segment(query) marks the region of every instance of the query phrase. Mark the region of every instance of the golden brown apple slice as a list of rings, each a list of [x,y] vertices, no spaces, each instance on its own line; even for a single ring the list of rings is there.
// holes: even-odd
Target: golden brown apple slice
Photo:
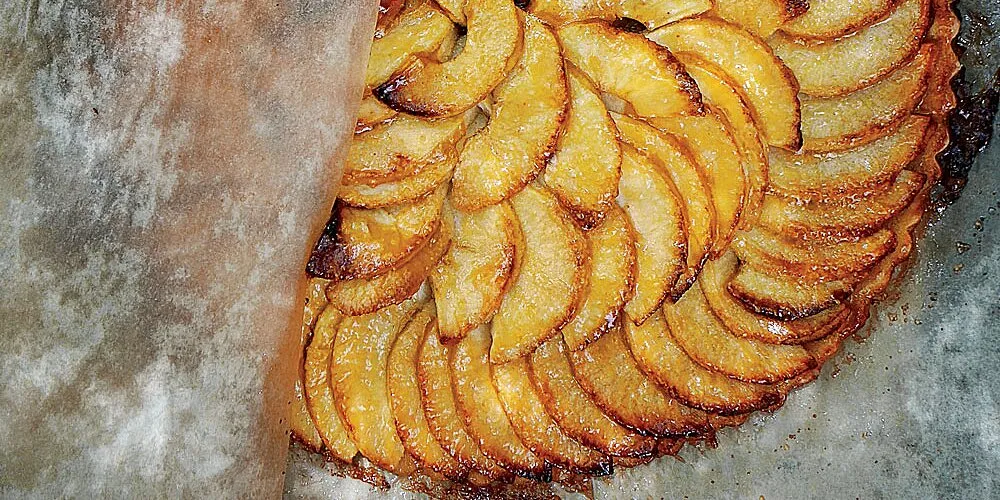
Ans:
[[[883,229],[865,237],[836,242],[813,242],[791,241],[759,228],[739,234],[734,242],[733,248],[741,261],[751,262],[759,269],[776,274],[784,274],[801,277],[812,280],[825,281],[848,279],[867,270],[895,248],[896,240],[891,230]]]
[[[465,14],[466,5],[469,0],[435,0],[435,2],[455,23],[463,25],[467,24],[467,20]]]
[[[815,360],[802,346],[770,344],[738,337],[729,332],[712,312],[700,288],[695,287],[674,304],[665,305],[663,310],[673,338],[689,357],[702,366],[736,379],[754,383],[769,384],[789,379],[816,366]]]
[[[603,91],[619,97],[629,103],[638,115],[649,117],[662,117],[680,114],[699,114],[702,110],[701,97],[694,82],[670,52],[634,33],[620,32],[603,21],[586,21],[563,26],[558,29],[558,36],[563,48],[563,57],[583,72]]]
[[[295,381],[293,391],[293,400],[289,409],[289,428],[292,440],[299,443],[305,448],[313,452],[319,453],[324,445],[322,439],[309,411],[305,400],[304,383],[301,374]]]
[[[493,363],[503,363],[527,354],[556,333],[571,319],[585,290],[587,274],[584,264],[587,257],[586,242],[582,233],[573,223],[554,196],[541,187],[529,186],[510,201],[520,223],[524,241],[520,268],[492,321],[492,342],[490,358]]]
[[[935,44],[935,57],[934,68],[929,80],[927,94],[921,103],[919,112],[937,117],[942,117],[956,106],[956,97],[951,87],[951,83],[961,66],[959,59],[952,44],[956,37],[960,28],[959,19],[954,15],[952,3],[947,0],[932,0],[932,15],[933,21],[926,35],[926,41]]]
[[[544,460],[527,448],[517,435],[504,409],[492,379],[490,358],[491,345],[489,326],[483,325],[470,332],[452,348],[449,363],[456,402],[469,432],[477,441],[483,452],[513,473],[528,478],[547,479],[549,472]]]
[[[826,336],[851,312],[843,305],[833,307],[811,317],[793,321],[782,321],[754,313],[748,310],[727,292],[726,285],[736,272],[738,261],[734,252],[728,252],[716,260],[706,263],[699,284],[711,309],[731,333],[740,337],[775,344],[800,344]]]
[[[686,266],[671,291],[671,297],[675,299],[680,297],[695,280],[713,244],[716,230],[716,216],[705,174],[698,163],[691,160],[685,153],[681,144],[672,136],[660,131],[644,122],[622,115],[613,115],[622,138],[657,164],[661,171],[668,173],[684,204],[684,225],[687,237],[687,249]]]
[[[597,475],[606,475],[611,473],[612,469],[610,458],[603,454],[581,444],[566,435],[546,412],[544,405],[531,380],[527,358],[520,358],[503,365],[493,365],[493,382],[510,422],[516,433],[530,450],[548,462],[577,473]]]
[[[397,336],[392,346],[387,359],[386,380],[390,405],[395,421],[395,427],[403,446],[421,467],[432,470],[450,479],[462,479],[467,471],[466,467],[457,461],[436,441],[425,416],[417,372],[417,357],[426,332],[433,322],[432,312],[434,304],[425,304],[424,310],[419,310]]]
[[[421,3],[409,10],[400,14],[392,24],[391,28],[381,36],[373,39],[365,77],[365,84],[369,87],[375,87],[385,82],[400,70],[404,69],[422,56],[429,56],[444,46],[448,56],[457,36],[456,27],[443,13],[434,7],[432,3]]]
[[[651,315],[668,296],[686,264],[686,240],[683,210],[678,193],[666,174],[653,164],[651,160],[630,146],[623,144],[622,176],[619,187],[619,201],[627,214],[635,231],[637,256],[635,293],[624,308],[632,320],[641,322]]]
[[[769,145],[796,151],[801,144],[799,102],[797,97],[799,86],[793,74],[762,40],[734,25],[715,19],[699,18],[685,20],[660,28],[649,34],[648,38],[678,54],[690,54],[718,67],[745,99],[757,125]]]
[[[850,36],[841,39],[816,43],[804,43],[782,33],[775,34],[769,41],[775,53],[792,71],[798,79],[801,91],[806,94],[822,97],[842,95],[868,86],[903,64],[915,53],[930,23],[930,0],[903,0],[885,20],[862,29]]]
[[[421,61],[404,70],[373,91],[374,96],[394,109],[419,116],[432,117],[451,116],[469,109],[485,98],[504,78],[511,62],[517,57],[522,40],[523,32],[520,15],[511,0],[468,0],[463,11],[467,18],[467,37],[462,51],[454,58],[446,62]]]
[[[567,208],[571,210],[579,221],[589,226],[597,225],[613,204],[617,195],[620,176],[621,153],[615,127],[598,92],[577,70],[569,68],[567,72],[570,94],[570,106],[555,153],[550,159],[544,171],[544,182]]]
[[[781,27],[782,31],[796,37],[810,39],[833,39],[842,37],[857,31],[862,28],[873,24],[886,17],[897,4],[899,0],[868,0],[860,2],[848,0],[809,0],[807,11]]]
[[[398,113],[377,100],[370,92],[370,90],[366,90],[359,105],[357,115],[357,119],[354,133],[360,134],[371,130],[378,125],[383,123],[395,117]]]
[[[636,433],[612,420],[598,407],[582,389],[574,376],[564,342],[558,338],[553,338],[540,346],[530,357],[531,377],[540,395],[545,409],[567,435],[585,445],[617,457],[631,457],[651,454],[657,440]]]
[[[638,21],[648,29],[655,28],[682,19],[704,13],[712,8],[711,0],[536,0],[528,3],[528,10],[551,25],[557,26],[571,22],[592,19],[601,19],[613,21],[623,17]]]
[[[607,211],[607,216],[601,225],[585,233],[590,249],[588,284],[583,295],[582,302],[572,320],[562,328],[562,337],[571,350],[577,350],[598,338],[616,322],[626,302],[631,298],[636,277],[636,241],[634,233],[625,214],[616,204]]]
[[[915,197],[923,185],[926,176],[913,171],[903,170],[896,177],[892,184],[875,193],[862,197],[856,201],[848,198],[846,203],[811,203],[803,204],[773,196],[766,196],[761,211],[761,226],[772,232],[794,239],[811,240],[856,238],[870,235],[885,225],[890,218],[904,209]]]
[[[346,314],[353,315],[368,314],[393,304],[397,304],[416,293],[451,244],[451,231],[450,224],[442,224],[426,244],[402,265],[377,276],[367,279],[357,279],[334,282],[327,289],[327,296],[331,304]]]
[[[812,316],[841,303],[852,292],[853,284],[842,280],[826,282],[803,280],[785,275],[773,275],[742,264],[736,274],[727,286],[727,290],[742,303],[756,313],[787,321],[800,319]]]
[[[331,385],[333,375],[330,371],[330,363],[336,337],[343,315],[333,307],[326,307],[317,319],[312,339],[305,351],[304,368],[304,387],[307,405],[324,444],[330,455],[349,464],[358,451],[358,447],[352,439],[345,424],[344,415],[338,408]]]
[[[305,388],[305,348],[312,340],[314,328],[318,318],[327,304],[325,289],[330,281],[322,278],[312,277],[307,282],[301,329],[300,342],[302,358],[298,376],[295,381],[293,392],[294,397],[290,410],[289,421],[292,438],[314,452],[319,452],[323,445],[322,439],[313,421],[306,401]]]
[[[691,407],[726,415],[744,413],[773,406],[782,402],[784,396],[773,386],[743,382],[704,368],[693,362],[675,342],[662,314],[658,312],[642,325],[626,328],[626,339],[636,361],[645,373],[683,403]],[[619,396],[619,401],[630,401],[631,398]]]
[[[771,35],[780,27],[791,20],[805,13],[810,7],[810,0],[714,0],[714,11],[720,18],[740,26],[757,36],[765,38]]]
[[[407,115],[400,115],[390,121],[376,126],[371,130],[354,136],[344,164],[343,183],[348,184],[364,184],[372,186],[402,179],[412,175],[430,163],[443,160],[465,132],[465,119],[462,115],[434,121],[426,120]]]
[[[416,301],[411,299],[403,303],[382,309],[372,314],[344,318],[337,329],[329,366],[330,374],[329,384],[349,435],[364,457],[381,468],[391,471],[399,471],[406,452],[397,434],[387,392],[386,381],[387,360],[389,349],[399,332],[409,320],[416,306]]]
[[[705,176],[714,205],[716,226],[711,251],[713,256],[718,254],[728,246],[739,224],[739,218],[745,206],[748,190],[748,185],[741,156],[732,136],[716,110],[710,108],[704,116],[694,117],[680,117],[676,119],[655,121],[654,125],[678,137],[687,148]]]
[[[541,172],[555,148],[561,125],[566,115],[568,92],[559,46],[553,34],[536,17],[528,16],[525,21],[523,55],[506,80],[497,87],[488,125],[467,141],[461,153],[453,181],[452,196],[455,205],[459,210],[472,211],[501,202],[518,192]]]
[[[813,201],[850,194],[860,194],[879,185],[887,183],[897,176],[923,149],[925,135],[930,119],[920,115],[910,115],[894,133],[859,147],[841,152],[822,154],[795,154],[780,150],[771,150],[770,155],[770,191],[780,195],[806,201]]]
[[[516,245],[521,239],[519,223],[509,203],[501,203],[470,214],[456,211],[446,204],[444,213],[446,220],[453,221],[454,227],[452,246],[431,275],[431,283],[437,304],[438,324],[441,337],[446,340],[462,338],[467,332],[480,325],[489,322],[499,307],[514,267]]]
[[[487,478],[496,479],[509,475],[497,462],[483,454],[475,440],[468,432],[458,409],[453,390],[449,362],[451,347],[441,343],[436,325],[433,321],[427,329],[418,353],[416,364],[422,403],[430,431],[439,444],[453,457],[462,464]]]
[[[338,199],[351,206],[367,208],[379,208],[410,203],[423,197],[449,181],[451,177],[458,160],[458,152],[453,150],[446,153],[443,158],[425,164],[415,173],[399,180],[386,182],[375,186],[369,186],[365,184],[343,184],[338,192]]]
[[[707,416],[704,412],[688,407],[673,399],[641,371],[625,342],[622,326],[618,326],[583,350],[570,353],[572,368],[579,385],[604,412],[620,423],[641,433],[659,436],[698,436],[710,431]],[[651,316],[647,323],[656,321],[658,313]],[[625,320],[626,327],[634,327],[632,320]]]
[[[929,73],[933,60],[933,45],[925,44],[912,60],[872,86],[844,96],[829,98],[802,97],[802,126],[804,142],[803,149],[809,152],[826,152],[846,149],[867,143],[891,133],[917,106],[925,94]]]
[[[335,204],[331,219],[313,251],[307,269],[311,274],[337,280],[367,279],[396,267],[423,247],[440,225],[445,191],[441,188],[436,192],[412,204],[378,209],[363,209],[348,207],[341,203]]]

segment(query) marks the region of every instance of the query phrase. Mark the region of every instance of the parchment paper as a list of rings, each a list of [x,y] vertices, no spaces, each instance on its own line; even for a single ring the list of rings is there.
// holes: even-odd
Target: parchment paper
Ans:
[[[0,392],[0,497],[277,497],[281,492],[287,444],[285,421],[298,342],[302,275],[308,250],[328,216],[354,114],[374,21],[373,0],[207,1],[26,0],[0,3]]]

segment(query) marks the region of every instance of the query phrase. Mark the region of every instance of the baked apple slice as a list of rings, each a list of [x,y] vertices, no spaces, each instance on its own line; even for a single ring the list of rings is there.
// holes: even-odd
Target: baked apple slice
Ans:
[[[782,33],[775,34],[769,41],[775,53],[792,71],[799,81],[801,91],[806,94],[821,97],[830,97],[845,94],[869,86],[906,62],[917,50],[930,22],[930,0],[903,0],[884,21],[868,26],[845,38],[817,43],[804,43]]]
[[[492,322],[492,341],[490,358],[493,363],[504,363],[529,353],[540,344],[557,333],[572,318],[586,287],[587,271],[584,264],[587,257],[586,241],[581,231],[575,226],[554,196],[541,187],[529,186],[510,201],[521,226],[525,244],[517,251],[522,252],[520,268],[508,289]]]
[[[467,35],[463,50],[452,59],[443,63],[431,61],[418,61],[372,91],[377,98],[395,110],[425,117],[438,117],[456,115],[474,106],[489,94],[505,77],[508,69],[520,51],[523,33],[521,16],[511,0],[467,0],[463,11],[467,19]]]
[[[455,25],[439,10],[431,2],[417,4],[411,9],[400,14],[394,21],[390,29],[381,36],[373,39],[365,77],[366,86],[373,88],[387,81],[395,74],[411,65],[420,57],[432,57],[439,61],[449,57],[458,34]]]
[[[452,196],[455,207],[465,211],[472,211],[501,202],[517,193],[540,173],[555,149],[561,125],[565,118],[568,101],[568,90],[559,45],[554,36],[537,17],[527,16],[524,25],[523,55],[506,80],[496,88],[489,124],[469,139],[462,150],[453,181]]]
[[[383,123],[397,116],[397,112],[386,106],[375,98],[367,88],[359,104],[354,134],[360,134],[371,130],[378,125]]]
[[[351,206],[367,208],[379,208],[410,203],[427,195],[450,180],[458,160],[458,154],[456,150],[446,152],[444,157],[422,165],[420,169],[411,175],[398,180],[385,182],[375,186],[370,186],[366,184],[343,184],[338,192],[338,199]]]
[[[583,350],[570,353],[572,369],[580,386],[604,412],[620,423],[644,434],[659,436],[699,436],[710,431],[707,416],[704,412],[686,406],[671,397],[640,370],[624,338],[620,324]],[[630,320],[625,320],[626,327],[633,328],[635,324]],[[646,322],[656,322],[657,313]]]
[[[342,416],[337,407],[331,385],[330,361],[338,328],[343,315],[333,307],[326,307],[318,317],[313,332],[312,338],[305,351],[303,369],[305,397],[309,411],[328,453],[333,457],[349,464],[359,449],[349,435]]]
[[[728,78],[746,100],[754,117],[754,121],[768,144],[794,151],[801,145],[799,102],[797,96],[799,88],[797,80],[792,73],[762,40],[732,24],[716,19],[698,18],[685,20],[657,29],[646,36],[651,40],[668,48],[671,52],[699,58],[718,67]]]
[[[565,343],[558,338],[552,338],[533,352],[530,358],[531,377],[540,395],[545,409],[568,436],[585,445],[616,457],[636,457],[650,454],[656,446],[656,439],[641,435],[617,423],[606,415],[581,388],[573,373]]]
[[[490,356],[491,346],[489,327],[485,324],[471,331],[451,349],[449,363],[456,402],[470,435],[474,437],[485,454],[500,463],[511,472],[523,477],[547,480],[550,473],[544,460],[527,448],[517,435],[504,409],[492,380]]]
[[[685,18],[705,13],[712,8],[712,2],[708,0],[534,0],[528,3],[528,10],[551,25],[557,26],[577,21],[595,19],[615,21],[624,17],[638,22],[639,28],[652,29]]]
[[[462,115],[434,121],[426,120],[407,115],[400,115],[393,119],[376,126],[371,130],[354,136],[344,164],[343,183],[348,184],[363,184],[374,186],[413,175],[430,163],[443,160],[465,132],[465,119]]]
[[[740,26],[759,37],[766,38],[786,23],[803,14],[810,8],[810,0],[714,0],[714,11],[720,18]]]
[[[634,295],[626,304],[625,309],[631,319],[640,323],[653,313],[668,296],[686,265],[686,240],[683,210],[679,195],[667,175],[647,157],[630,146],[623,144],[622,176],[619,187],[619,201],[629,217],[636,236],[636,282]]]
[[[868,0],[860,2],[849,0],[808,0],[808,10],[801,15],[781,26],[782,31],[795,37],[806,39],[836,39],[850,34],[864,27],[871,25],[888,16],[892,9],[898,4],[898,0]]]
[[[612,94],[628,102],[638,115],[649,117],[664,117],[682,114],[700,114],[702,110],[701,96],[694,82],[670,52],[650,42],[638,34],[618,31],[604,21],[586,21],[560,26],[557,33],[562,46],[564,58],[589,77],[602,91]]]
[[[850,282],[842,280],[823,282],[802,279],[785,275],[774,275],[744,264],[740,266],[736,274],[726,287],[729,292],[753,312],[774,318],[789,321],[810,317],[839,304],[851,294],[854,285]]]
[[[755,267],[771,273],[802,277],[810,280],[825,281],[848,279],[866,271],[891,252],[896,247],[896,240],[892,232],[887,229],[878,230],[873,234],[855,239],[837,242],[813,242],[789,241],[779,236],[756,227],[751,231],[740,233],[734,241],[733,249],[741,261],[753,262]]]
[[[293,387],[293,399],[289,412],[289,425],[292,439],[298,442],[311,451],[318,452],[322,449],[323,445],[322,439],[311,416],[306,400],[305,390],[304,349],[311,342],[316,321],[327,304],[325,289],[328,283],[326,279],[313,277],[308,279],[303,314],[300,339],[301,352],[303,360]]]

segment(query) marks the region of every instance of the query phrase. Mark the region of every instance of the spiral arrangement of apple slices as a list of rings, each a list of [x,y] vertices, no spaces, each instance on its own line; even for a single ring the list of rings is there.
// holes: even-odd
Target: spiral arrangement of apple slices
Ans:
[[[789,391],[815,378],[819,369],[866,320],[869,308],[913,249],[913,236],[940,172],[934,156],[947,142],[945,115],[953,105],[949,82],[958,65],[950,44],[958,23],[944,0],[536,0],[412,0],[386,8],[373,43],[354,140],[344,165],[343,189],[309,263],[310,291],[303,324],[304,357],[292,424],[299,441],[345,463],[361,458],[395,475],[422,474],[453,482],[483,485],[521,477],[548,481],[554,468],[578,474],[606,474],[677,449],[677,443],[709,437],[721,426],[739,425],[751,412],[779,407]]]

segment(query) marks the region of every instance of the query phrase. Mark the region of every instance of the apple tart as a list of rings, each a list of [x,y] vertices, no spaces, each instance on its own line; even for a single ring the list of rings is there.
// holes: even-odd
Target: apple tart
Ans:
[[[946,113],[955,105],[949,84],[959,65],[950,45],[958,26],[946,0],[655,0],[408,0],[383,6],[365,78],[366,87],[338,201],[308,264],[309,286],[303,324],[303,357],[291,423],[296,439],[332,460],[367,463],[397,475],[421,474],[445,482],[483,486],[526,478],[545,482],[561,474],[602,475],[676,451],[685,442],[712,439],[715,430],[780,406],[789,392],[810,381],[864,321],[914,248],[914,236],[940,172],[935,156],[947,143]]]

